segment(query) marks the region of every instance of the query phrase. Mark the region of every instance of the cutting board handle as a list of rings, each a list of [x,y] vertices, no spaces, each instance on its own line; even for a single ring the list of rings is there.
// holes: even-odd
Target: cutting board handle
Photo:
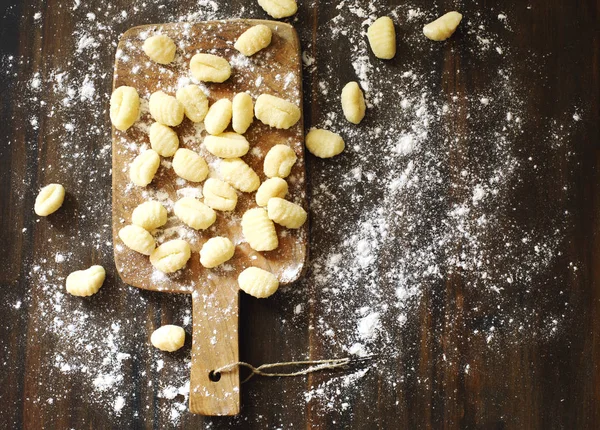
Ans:
[[[192,293],[193,315],[193,336],[189,404],[192,413],[210,416],[227,416],[239,414],[240,409],[240,380],[238,367],[220,374],[213,374],[213,370],[239,361],[239,343],[238,339],[239,313],[239,291],[236,279],[210,277],[205,280],[206,284],[198,288]]]

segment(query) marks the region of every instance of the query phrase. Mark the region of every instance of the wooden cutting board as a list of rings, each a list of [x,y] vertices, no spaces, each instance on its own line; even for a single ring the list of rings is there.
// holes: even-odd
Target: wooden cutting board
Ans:
[[[257,266],[275,273],[283,286],[296,281],[302,274],[307,256],[307,224],[296,231],[278,227],[279,247],[271,252],[255,252],[243,239],[240,224],[242,213],[255,206],[255,193],[238,193],[238,205],[233,213],[217,212],[217,222],[208,230],[196,231],[183,225],[173,214],[172,204],[184,195],[201,196],[202,184],[190,183],[177,177],[170,165],[171,158],[164,158],[153,182],[143,189],[130,183],[128,166],[141,150],[149,146],[148,129],[152,121],[148,111],[149,95],[160,89],[173,96],[178,87],[190,83],[189,59],[198,52],[213,53],[228,59],[233,68],[231,78],[222,84],[204,84],[211,104],[222,97],[232,99],[237,92],[248,91],[255,100],[262,92],[282,97],[302,107],[302,91],[300,45],[295,29],[286,23],[257,20],[231,20],[207,22],[149,25],[132,28],[122,36],[118,45],[114,73],[114,88],[124,85],[136,87],[142,100],[140,120],[124,133],[113,128],[112,140],[113,166],[113,225],[114,255],[117,270],[124,282],[135,287],[156,291],[191,294],[193,309],[193,342],[191,359],[190,412],[208,415],[234,415],[240,411],[239,369],[210,378],[209,374],[214,369],[239,361],[238,340],[238,307],[239,295],[237,276],[246,267]],[[169,222],[154,234],[158,242],[181,237],[191,243],[192,255],[186,267],[175,274],[166,275],[153,268],[148,258],[125,247],[118,236],[119,229],[131,222],[131,213],[138,204],[150,199],[162,202],[169,212]],[[265,181],[262,164],[265,155],[274,144],[285,143],[295,150],[298,160],[288,178],[289,190],[287,198],[300,204],[307,210],[303,125],[302,119],[289,130],[273,129],[255,120],[245,135],[251,146],[250,152],[243,158]],[[234,257],[221,268],[205,269],[199,264],[199,251],[205,241],[214,236],[227,236],[237,245]],[[260,23],[268,26],[274,31],[271,46],[247,59],[233,48],[233,43],[246,29]],[[158,31],[171,37],[178,46],[176,59],[172,64],[164,66],[151,62],[142,51],[143,40]],[[205,150],[202,143],[205,132],[202,125],[195,125],[186,118],[180,126],[174,128],[180,137],[180,146],[199,152],[207,161],[211,169],[210,176],[218,177],[217,159]]]

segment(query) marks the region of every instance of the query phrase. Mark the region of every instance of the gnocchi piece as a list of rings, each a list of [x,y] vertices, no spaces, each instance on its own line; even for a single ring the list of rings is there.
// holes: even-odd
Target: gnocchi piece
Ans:
[[[357,82],[351,81],[342,89],[341,100],[342,108],[345,118],[350,122],[354,124],[359,124],[365,116],[366,106],[364,98],[364,95]]]
[[[237,93],[233,99],[232,106],[232,126],[235,132],[241,134],[245,133],[253,121],[254,115],[254,106],[252,98],[248,93]]]
[[[174,59],[176,52],[176,46],[174,41],[166,35],[159,34],[150,37],[145,40],[142,47],[143,50],[148,57],[155,62],[163,65],[171,63]]]
[[[115,89],[111,95],[110,106],[110,115],[111,121],[115,128],[121,131],[125,131],[132,126],[139,116],[140,99],[137,91],[135,88],[127,86],[122,86]]]
[[[183,197],[174,204],[174,213],[183,223],[196,230],[204,230],[211,226],[216,220],[216,212],[208,206],[197,199],[192,197]]]
[[[312,128],[306,136],[305,143],[308,150],[314,155],[321,158],[330,158],[339,154],[345,149],[345,143],[342,137],[337,134],[327,130]]]
[[[301,112],[299,107],[289,101],[267,94],[261,94],[257,99],[255,105],[255,115],[257,119],[272,127],[280,129],[288,129],[297,123],[301,117]]]
[[[199,81],[221,83],[229,79],[231,72],[231,67],[229,63],[226,59],[212,54],[200,53],[193,56],[190,61],[190,69],[193,76]]]
[[[227,99],[221,99],[211,105],[204,120],[205,129],[209,134],[216,135],[221,134],[228,126],[232,117],[232,102]]]
[[[191,255],[191,251],[189,243],[187,241],[180,239],[174,239],[164,243],[155,249],[150,256],[150,262],[155,268],[165,273],[173,273],[183,268],[187,263]]]
[[[269,218],[275,222],[285,227],[292,229],[300,228],[307,220],[307,213],[301,206],[278,197],[269,199],[267,209]]]
[[[39,216],[47,216],[57,211],[63,204],[65,196],[65,188],[60,184],[52,183],[42,188],[36,198],[34,208],[35,213]]]
[[[153,236],[145,229],[137,225],[129,225],[119,229],[118,235],[125,245],[132,250],[145,255],[151,255],[156,246]]]
[[[296,13],[297,11],[297,5],[296,0],[258,0],[259,5],[261,6],[264,11],[272,17],[278,19],[288,17]]]
[[[207,163],[200,155],[193,151],[185,148],[179,148],[173,157],[172,166],[176,174],[180,177],[191,182],[202,182],[208,176],[209,170]]]
[[[462,19],[462,14],[453,10],[452,12],[449,12],[423,27],[423,32],[425,36],[431,40],[438,41],[442,41],[447,39],[452,36]]]
[[[276,197],[284,198],[287,194],[288,190],[288,186],[287,182],[283,179],[278,177],[274,177],[269,179],[262,183],[256,193],[255,199],[257,204],[262,207],[267,206],[269,199]]]
[[[275,177],[285,178],[289,175],[294,164],[296,163],[297,157],[293,149],[286,145],[282,144],[278,144],[273,146],[266,155],[264,161],[264,172],[266,176],[270,178]]]
[[[278,246],[278,239],[273,221],[268,216],[267,210],[263,208],[255,208],[247,210],[242,217],[241,225],[244,237],[252,249],[259,251],[268,251],[276,249]]]
[[[147,201],[142,203],[135,208],[132,213],[132,224],[139,226],[148,231],[154,230],[166,224],[167,220],[167,211],[163,205],[157,201]]]
[[[204,203],[213,209],[223,211],[230,211],[234,210],[237,204],[238,197],[234,188],[226,182],[214,178],[210,178],[205,181],[203,188]]]
[[[238,277],[238,284],[241,290],[254,297],[259,298],[267,298],[276,292],[279,286],[279,282],[276,276],[270,272],[256,267],[249,267],[240,273]]]
[[[135,185],[143,187],[147,186],[153,179],[160,165],[160,158],[157,152],[152,149],[149,149],[139,154],[133,161],[130,166],[130,170],[129,174],[131,180]]]
[[[246,56],[251,56],[270,45],[272,38],[272,32],[270,28],[263,24],[259,24],[248,29],[239,36],[233,47]]]
[[[197,123],[202,121],[205,117],[208,111],[208,107],[209,103],[206,95],[198,85],[190,84],[177,90],[176,94],[176,98],[183,106],[185,115],[193,122]]]
[[[185,342],[185,332],[182,327],[174,325],[164,325],[154,331],[151,336],[150,340],[153,346],[163,351],[169,352],[173,352],[181,348]]]
[[[222,264],[232,258],[235,252],[235,247],[231,240],[225,237],[214,237],[205,242],[200,251],[200,263],[207,268],[213,268]]]
[[[245,137],[233,132],[226,132],[219,135],[209,135],[205,137],[204,144],[207,150],[212,154],[218,157],[225,158],[235,158],[244,156],[249,151],[249,144]]]
[[[179,147],[179,139],[176,132],[169,127],[156,122],[150,126],[149,138],[152,149],[156,151],[160,156],[167,157],[172,157]]]
[[[242,160],[238,158],[234,158],[230,159],[225,159],[221,161],[219,169],[220,169],[220,173],[224,180],[237,189],[243,192],[252,192],[257,190],[260,185],[260,179],[254,170]]]
[[[106,275],[105,269],[99,265],[94,265],[87,269],[76,271],[69,274],[66,279],[66,289],[69,294],[83,297],[90,296],[98,292],[104,282]]]
[[[150,96],[149,105],[149,109],[152,117],[158,122],[167,126],[177,126],[183,121],[184,113],[184,107],[176,98],[167,94],[162,91],[157,91]]]
[[[375,56],[381,59],[392,59],[396,53],[396,35],[393,21],[389,17],[385,16],[379,18],[368,28],[367,35],[370,46]]]

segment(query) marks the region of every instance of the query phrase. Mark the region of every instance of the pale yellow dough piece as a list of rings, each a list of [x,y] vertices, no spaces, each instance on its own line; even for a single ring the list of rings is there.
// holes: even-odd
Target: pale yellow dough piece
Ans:
[[[391,18],[385,16],[377,19],[369,28],[367,32],[368,40],[371,48],[376,57],[383,59],[392,59],[396,53],[396,36],[394,24]]]
[[[282,144],[278,144],[273,146],[266,155],[264,161],[264,172],[266,176],[270,178],[275,177],[286,178],[290,173],[293,166],[297,162],[297,157],[293,149],[286,145]]]
[[[183,222],[190,227],[196,230],[203,230],[209,228],[216,220],[216,214],[214,210],[194,197],[183,197],[174,204],[174,214]]]
[[[135,251],[144,255],[150,255],[154,250],[156,246],[155,240],[147,230],[137,225],[129,225],[120,229],[118,233],[119,237],[127,247]]]
[[[239,93],[233,98],[232,105],[232,126],[235,132],[241,134],[245,133],[253,121],[254,115],[254,106],[252,98],[248,93]]]
[[[287,182],[283,179],[278,177],[274,177],[267,180],[261,184],[256,193],[255,199],[257,204],[262,207],[267,206],[269,199],[276,197],[284,198],[288,192],[288,186]]]
[[[191,255],[191,251],[189,243],[187,241],[180,239],[175,239],[164,243],[154,250],[150,256],[150,262],[155,268],[165,273],[172,273],[181,269],[185,266]]]
[[[341,102],[344,115],[348,121],[354,124],[359,124],[365,116],[366,106],[364,98],[364,95],[357,82],[351,81],[343,88],[341,96]]]
[[[87,269],[73,272],[68,275],[66,279],[66,289],[69,294],[76,296],[90,296],[98,292],[104,282],[106,274],[104,268],[99,265],[94,265]]]
[[[205,82],[212,82],[221,83],[229,79],[231,72],[231,67],[228,61],[225,59],[216,55],[203,53],[200,53],[193,56],[190,61],[190,69],[192,74],[197,80]]]
[[[269,218],[275,222],[290,229],[296,229],[301,227],[307,220],[307,213],[301,206],[278,197],[269,199],[267,207]]]
[[[185,115],[193,122],[197,123],[203,121],[208,111],[208,107],[209,103],[206,95],[198,85],[190,84],[177,90],[176,95],[176,99],[183,105]]]
[[[169,127],[165,125],[155,122],[150,126],[149,138],[152,149],[156,151],[160,156],[167,157],[172,157],[179,147],[179,139],[176,132]]]
[[[211,105],[204,120],[205,129],[209,134],[216,135],[223,133],[230,123],[232,116],[232,102],[227,99],[220,99]]]
[[[204,145],[209,152],[217,157],[226,158],[236,158],[244,156],[249,151],[249,144],[245,137],[233,132],[227,132],[217,135],[207,135],[204,140]]]
[[[261,94],[257,99],[255,105],[255,115],[257,119],[272,127],[280,129],[288,129],[297,123],[301,116],[301,111],[299,107],[292,103],[284,99],[267,94]]]
[[[150,96],[149,105],[149,109],[152,116],[156,121],[164,125],[173,127],[178,125],[183,121],[184,115],[184,107],[176,98],[167,94],[162,91],[157,91]]]
[[[224,180],[237,189],[243,192],[252,192],[257,190],[260,185],[260,179],[254,170],[242,160],[238,158],[233,158],[231,159],[225,159],[221,161],[219,168],[220,173]]]
[[[337,134],[327,130],[312,128],[306,136],[305,143],[308,150],[314,155],[321,158],[330,158],[339,154],[345,149],[345,143],[342,137]]]
[[[193,151],[185,148],[179,148],[173,157],[172,166],[176,174],[187,181],[194,182],[202,182],[208,176],[209,170],[207,163],[200,155]]]
[[[157,152],[152,149],[149,149],[139,154],[133,161],[130,166],[130,179],[135,185],[143,187],[147,186],[153,179],[160,165],[160,158]]]
[[[238,199],[237,193],[233,187],[227,183],[218,179],[212,178],[208,178],[204,184],[203,189],[204,203],[213,209],[223,211],[231,211],[235,209]]]
[[[265,12],[275,19],[279,19],[291,16],[297,12],[297,5],[296,0],[258,0],[259,4]]]
[[[36,198],[34,208],[35,213],[39,216],[47,216],[57,211],[63,204],[65,196],[65,190],[62,185],[53,183],[46,186],[41,189]]]
[[[172,62],[176,53],[176,46],[173,40],[169,37],[165,35],[160,34],[149,37],[145,40],[142,49],[150,59],[159,64],[168,64]]]
[[[238,277],[238,284],[241,290],[242,290],[248,294],[257,298],[267,298],[276,292],[279,286],[278,278],[270,272],[256,267],[249,267],[240,273]]]
[[[246,56],[251,56],[270,45],[272,38],[272,32],[270,28],[263,24],[259,24],[248,29],[239,36],[233,47]]]
[[[268,216],[267,210],[263,208],[255,208],[247,210],[242,217],[241,225],[244,237],[252,249],[259,251],[268,251],[276,249],[278,246],[278,239],[273,221]]]
[[[132,224],[139,226],[148,231],[154,230],[166,224],[168,215],[165,207],[157,201],[147,201],[142,203],[135,208],[132,213]]]
[[[115,89],[111,95],[110,106],[110,115],[111,121],[115,128],[121,131],[125,131],[135,123],[139,116],[140,99],[137,91],[135,88],[127,86],[122,86]]]
[[[153,332],[150,339],[153,346],[163,351],[169,352],[173,352],[183,347],[185,340],[185,332],[182,327],[174,325],[164,325]]]
[[[200,263],[207,268],[214,268],[224,263],[233,257],[235,251],[235,247],[231,240],[225,237],[214,237],[205,242],[200,251]]]
[[[442,41],[447,39],[452,36],[462,19],[462,16],[459,12],[453,11],[447,13],[439,18],[423,27],[423,32],[425,36],[431,40],[438,41]]]

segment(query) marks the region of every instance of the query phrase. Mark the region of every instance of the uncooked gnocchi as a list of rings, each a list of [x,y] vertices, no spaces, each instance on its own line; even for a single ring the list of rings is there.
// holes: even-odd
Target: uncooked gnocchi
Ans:
[[[221,99],[211,105],[204,120],[205,129],[210,134],[214,135],[221,134],[228,126],[232,117],[232,102],[227,99]]]
[[[278,19],[288,17],[296,13],[297,11],[297,5],[296,0],[258,0],[259,5],[272,17]]]
[[[156,121],[164,125],[171,126],[177,126],[183,121],[184,113],[184,107],[176,98],[167,94],[162,91],[157,91],[150,96],[149,105],[149,109],[152,116]]]
[[[160,35],[155,35],[148,38],[144,41],[142,49],[149,58],[155,62],[161,64],[168,64],[172,62],[176,53],[176,46],[173,40],[169,37],[165,35],[159,34]]]
[[[185,332],[182,327],[174,325],[164,325],[154,331],[151,336],[150,340],[153,346],[163,351],[169,352],[173,352],[181,348],[185,342]]]
[[[341,99],[342,109],[345,117],[350,123],[359,124],[365,116],[366,106],[363,93],[357,82],[351,81],[342,90]]]
[[[201,53],[194,55],[190,61],[190,69],[193,76],[200,81],[221,83],[227,80],[231,74],[231,67],[228,61],[225,59],[216,55],[210,54]]]
[[[183,197],[174,204],[174,213],[183,223],[196,230],[204,230],[211,226],[216,220],[216,212],[208,206],[197,199],[192,197]]]
[[[66,289],[69,294],[76,296],[90,296],[98,292],[104,282],[106,274],[104,268],[99,265],[94,265],[87,269],[73,272],[68,275],[66,279]]]
[[[224,211],[230,211],[234,210],[237,204],[238,197],[234,188],[226,182],[214,178],[210,178],[205,181],[203,188],[204,203],[213,209]]]
[[[262,207],[267,206],[269,199],[276,197],[284,198],[287,194],[288,190],[288,186],[287,182],[283,179],[278,177],[274,177],[267,180],[261,184],[256,193],[255,199],[257,204]]]
[[[147,201],[142,203],[135,208],[132,213],[132,224],[139,226],[148,231],[154,230],[166,224],[167,220],[167,211],[163,205],[157,201]]]
[[[264,161],[264,172],[266,176],[270,178],[275,177],[285,178],[290,174],[291,170],[297,159],[297,157],[293,149],[286,145],[282,144],[278,144],[273,146],[266,155]]]
[[[251,56],[270,45],[272,37],[272,32],[270,28],[263,24],[259,24],[248,29],[239,36],[233,47],[246,56]]]
[[[193,151],[185,148],[179,148],[173,157],[172,166],[175,172],[178,176],[191,182],[202,182],[208,176],[209,170],[207,163],[200,155]]]
[[[245,212],[242,218],[241,224],[244,237],[252,249],[259,251],[268,251],[276,249],[278,246],[278,239],[273,221],[268,216],[267,210],[263,208],[254,208]]]
[[[157,152],[152,149],[149,149],[139,154],[133,161],[130,166],[130,170],[129,174],[131,180],[135,185],[145,187],[152,181],[160,165],[160,158]]]
[[[235,252],[235,247],[231,241],[231,240],[225,237],[214,237],[205,242],[200,251],[200,263],[207,268],[213,268],[222,264],[232,258]]]
[[[156,151],[160,156],[167,157],[172,157],[179,147],[179,139],[176,132],[169,127],[165,125],[155,122],[150,126],[149,138],[152,149]]]
[[[270,296],[276,292],[279,286],[278,278],[270,272],[256,267],[249,267],[240,273],[238,277],[238,284],[241,290],[254,297],[259,298],[265,298]]]
[[[453,11],[447,13],[439,18],[423,27],[423,33],[428,38],[435,41],[442,41],[448,39],[455,31],[462,19],[462,16],[459,12]]]
[[[307,217],[307,213],[301,206],[278,197],[273,197],[268,202],[267,209],[269,218],[275,222],[290,229],[296,229],[302,226],[306,221]]]
[[[187,241],[180,239],[176,239],[165,242],[154,250],[150,256],[150,262],[155,268],[165,273],[172,273],[183,268],[185,266],[191,255],[191,251],[189,243]]]
[[[205,117],[208,111],[208,99],[206,95],[198,85],[190,84],[177,90],[176,95],[176,99],[183,105],[185,115],[193,122],[197,123],[202,121]]]
[[[252,97],[246,93],[239,93],[234,96],[232,103],[232,126],[235,132],[241,134],[245,133],[253,121],[254,115],[254,107]]]
[[[367,32],[368,40],[371,48],[376,57],[383,59],[392,59],[396,53],[396,36],[393,22],[389,17],[385,16],[377,19],[369,28]]]
[[[144,255],[150,255],[154,250],[156,246],[155,240],[147,230],[137,225],[129,225],[120,229],[118,233],[119,237],[127,247],[135,251]]]
[[[65,194],[65,190],[62,185],[53,183],[46,186],[41,189],[36,198],[34,208],[35,213],[39,216],[47,216],[57,211],[63,205]]]
[[[261,94],[257,99],[255,105],[255,115],[257,119],[272,127],[280,129],[288,129],[298,122],[301,116],[300,108],[294,104],[284,99],[267,94]]]
[[[138,93],[135,88],[127,86],[122,86],[115,89],[111,95],[110,106],[110,115],[111,121],[115,128],[121,131],[125,131],[132,126],[139,116],[139,111],[140,101]]]
[[[312,128],[306,136],[305,143],[308,150],[314,155],[321,158],[330,158],[339,154],[345,149],[345,143],[341,136],[337,134],[327,130]]]
[[[232,132],[226,132],[219,135],[207,135],[204,140],[204,145],[209,152],[217,157],[226,158],[236,158],[244,156],[249,151],[249,144],[245,137],[239,134]]]
[[[260,179],[254,170],[242,160],[238,158],[233,158],[231,159],[226,159],[222,160],[219,167],[220,173],[224,180],[237,189],[243,192],[252,192],[257,190],[260,185]]]

